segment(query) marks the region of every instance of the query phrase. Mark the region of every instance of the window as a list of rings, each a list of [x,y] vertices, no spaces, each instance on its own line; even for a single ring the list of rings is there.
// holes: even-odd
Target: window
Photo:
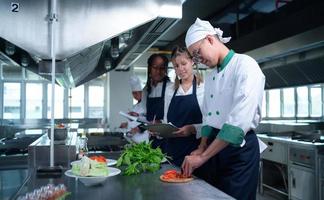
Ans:
[[[102,86],[89,86],[89,118],[103,118],[104,115],[103,110],[104,112],[104,87]]]
[[[27,83],[26,86],[26,118],[29,118],[38,119],[42,118],[42,105],[43,95],[42,84],[40,83]]]
[[[308,89],[305,85],[305,87],[297,87],[297,102],[298,108],[297,117],[307,117],[308,115]]]
[[[54,90],[55,94],[55,98],[54,105],[55,110],[54,114],[54,118],[58,119],[59,118],[63,118],[64,116],[64,111],[63,113],[64,105],[64,88],[57,85],[55,85],[55,89]],[[51,110],[52,92],[52,85],[50,84],[48,84],[47,90],[47,94],[48,98],[47,105],[48,109],[47,110],[47,118],[51,119]]]
[[[20,110],[21,90],[20,92],[21,87],[20,83],[4,83],[4,91],[3,114],[3,118],[6,119],[19,119],[20,117]]]
[[[321,88],[319,85],[318,87],[314,87],[310,88],[311,106],[311,114],[310,112],[311,117],[318,117],[322,116],[322,101],[321,97],[322,95]]]
[[[295,115],[295,99],[294,88],[286,88],[288,89],[283,89],[283,117],[294,117]]]
[[[269,117],[280,117],[280,91],[279,89],[275,89],[273,90],[269,90],[269,113]]]
[[[69,117],[72,118],[84,118],[84,86],[82,85],[76,88],[72,88],[71,91],[71,96],[69,101],[70,105],[69,110]]]

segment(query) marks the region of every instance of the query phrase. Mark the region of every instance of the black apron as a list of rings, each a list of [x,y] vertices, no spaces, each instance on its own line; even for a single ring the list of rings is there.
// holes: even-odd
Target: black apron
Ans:
[[[197,175],[224,192],[233,197],[237,199],[244,200],[256,200],[256,191],[258,182],[259,166],[260,157],[258,140],[256,134],[252,130],[246,133],[244,138],[246,142],[243,147],[234,147],[229,145],[217,154],[210,159],[203,165],[199,168],[195,170],[195,175]],[[208,140],[209,145],[219,133],[219,129],[213,129],[213,135]]]
[[[174,125],[180,128],[186,125],[194,124],[198,124],[202,123],[202,116],[196,94],[196,79],[194,76],[193,85],[193,89],[192,94],[188,95],[180,96],[176,96],[177,90],[175,90],[168,109],[167,118],[168,122],[170,122]],[[182,137],[170,138],[166,139],[166,152],[168,156],[172,157],[171,162],[178,166],[181,166],[185,156],[190,154],[193,150],[197,149],[200,141],[196,139],[196,135],[191,135],[186,137]]]
[[[155,120],[163,120],[164,114],[164,101],[166,85],[168,81],[166,78],[163,82],[161,97],[149,97],[149,94],[147,94],[147,100],[146,104],[147,112],[146,119],[149,121],[153,121],[155,115]],[[164,152],[165,140],[166,139],[157,139],[156,137],[152,137],[150,138],[152,141],[152,148],[155,148],[160,147],[163,153]]]

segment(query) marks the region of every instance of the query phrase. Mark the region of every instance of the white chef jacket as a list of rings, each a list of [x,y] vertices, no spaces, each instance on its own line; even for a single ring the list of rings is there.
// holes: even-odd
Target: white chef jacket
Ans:
[[[166,122],[167,122],[167,115],[169,107],[170,104],[175,90],[174,87],[174,85],[169,85],[166,89],[165,97],[164,112],[164,117],[163,121]],[[203,102],[204,94],[204,83],[201,82],[196,88],[196,94],[199,106],[201,111],[202,111]],[[178,92],[177,90],[176,96],[182,96],[191,95],[193,91],[193,86],[191,86],[189,90],[186,93],[183,89],[181,85],[179,85]],[[201,136],[201,130],[202,124],[194,124],[195,128],[197,132],[196,134],[196,138],[200,138]]]
[[[146,131],[142,133],[136,133],[131,136],[132,137],[128,136],[132,141],[136,143],[140,143],[144,141],[147,143],[149,142],[149,133]],[[133,112],[139,113],[141,118],[143,111],[143,110],[139,103],[136,103],[131,110]],[[128,120],[128,125],[127,132],[131,130],[131,129],[136,127],[140,124],[137,123],[139,122],[133,121]]]
[[[159,82],[156,86],[152,86],[151,89],[151,94],[150,92],[149,97],[153,98],[154,97],[161,97],[163,84],[163,80],[162,82]],[[147,108],[146,110],[147,94],[147,90],[146,86],[143,90],[142,95],[142,99],[140,103],[139,102],[139,107],[142,109],[140,110],[144,113],[139,113],[146,116]],[[170,81],[168,81],[166,85],[166,90],[169,87],[173,86],[173,83]]]
[[[235,53],[226,66],[220,71],[217,67],[211,71],[206,78],[205,85],[205,91],[203,107],[203,124],[211,126],[218,129],[222,129],[224,124],[229,124],[230,126],[237,127],[243,131],[244,135],[250,130],[256,128],[261,120],[262,103],[265,83],[265,77],[256,61],[247,55],[239,54]],[[245,143],[244,139],[241,145],[242,147]]]

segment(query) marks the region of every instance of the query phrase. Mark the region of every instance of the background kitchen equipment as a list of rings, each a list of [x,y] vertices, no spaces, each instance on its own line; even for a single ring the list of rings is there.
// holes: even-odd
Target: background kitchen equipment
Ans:
[[[61,141],[66,139],[67,138],[68,128],[66,127],[61,128],[55,127],[54,130],[54,141]],[[48,138],[51,139],[51,129],[48,129],[47,132]]]

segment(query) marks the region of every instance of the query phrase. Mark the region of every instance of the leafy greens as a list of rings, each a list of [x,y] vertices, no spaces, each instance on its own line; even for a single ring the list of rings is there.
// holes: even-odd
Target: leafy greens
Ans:
[[[160,148],[153,149],[151,146],[151,142],[147,143],[143,142],[144,143],[134,144],[130,144],[126,145],[125,149],[118,160],[117,161],[117,167],[123,165],[127,166],[124,171],[125,176],[126,175],[130,175],[139,174],[146,171],[153,172],[159,170],[160,166],[162,160],[165,156],[162,152]]]

